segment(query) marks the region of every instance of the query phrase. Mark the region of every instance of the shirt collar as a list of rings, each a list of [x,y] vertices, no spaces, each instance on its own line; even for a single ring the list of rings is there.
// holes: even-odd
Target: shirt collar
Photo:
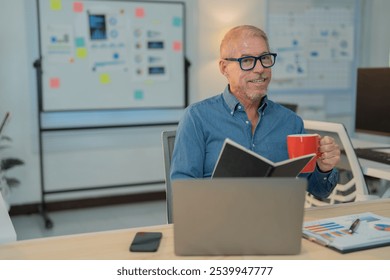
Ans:
[[[230,110],[231,113],[234,114],[238,107],[238,105],[241,105],[237,98],[230,92],[229,86],[228,84],[225,88],[223,93],[222,94],[225,101]],[[267,95],[262,98],[258,111],[259,111],[259,113],[264,111],[267,106],[268,102],[268,98]]]

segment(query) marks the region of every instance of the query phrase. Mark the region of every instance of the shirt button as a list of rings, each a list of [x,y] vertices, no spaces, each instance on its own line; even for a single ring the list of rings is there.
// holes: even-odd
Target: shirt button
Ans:
[[[243,107],[239,106],[238,105],[238,109],[241,109]]]
[[[252,147],[255,147],[255,144],[252,144]]]
[[[247,119],[246,124],[249,124],[249,121]]]
[[[233,113],[235,112],[231,111],[231,115],[235,114]]]
[[[324,181],[327,180],[327,177],[324,177],[323,179]]]

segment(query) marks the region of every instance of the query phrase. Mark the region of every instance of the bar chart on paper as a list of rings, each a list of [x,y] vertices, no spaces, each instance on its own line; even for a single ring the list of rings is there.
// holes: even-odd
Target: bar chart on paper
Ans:
[[[343,216],[320,220],[315,221],[305,222],[303,228],[303,235],[306,239],[327,247],[334,249],[343,253],[377,247],[390,245],[390,218],[380,216],[369,212],[359,214]]]

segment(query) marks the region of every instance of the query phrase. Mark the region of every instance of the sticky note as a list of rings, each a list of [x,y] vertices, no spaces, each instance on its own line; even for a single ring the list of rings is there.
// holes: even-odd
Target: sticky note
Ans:
[[[50,0],[50,6],[51,10],[53,10],[57,11],[62,9],[62,0]]]
[[[85,58],[87,55],[87,49],[85,48],[77,48],[76,51],[76,56],[79,58]]]
[[[143,99],[144,97],[144,92],[141,90],[135,90],[134,95],[134,99],[139,100]]]
[[[75,39],[75,43],[76,47],[81,48],[81,47],[85,47],[85,41],[83,37],[78,37]]]
[[[106,73],[101,73],[99,79],[101,84],[109,84],[111,82],[110,75]]]
[[[79,13],[83,12],[83,3],[81,2],[74,2],[73,5],[73,10],[75,13]]]
[[[173,42],[173,46],[172,46],[174,51],[181,51],[182,49],[182,43],[179,41],[175,41]]]
[[[179,17],[174,17],[172,21],[172,25],[176,27],[180,27],[182,24],[182,19]]]
[[[144,8],[140,7],[139,7],[135,9],[135,16],[138,18],[143,18],[145,16],[145,12]]]
[[[53,89],[56,89],[60,87],[60,79],[57,77],[52,77],[54,78],[50,78],[49,83],[49,87]]]

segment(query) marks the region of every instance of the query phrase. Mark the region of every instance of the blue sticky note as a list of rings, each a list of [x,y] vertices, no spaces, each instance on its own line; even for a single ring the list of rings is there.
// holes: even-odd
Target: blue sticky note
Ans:
[[[141,90],[135,90],[134,94],[134,98],[137,100],[140,100],[144,98],[144,92]]]
[[[172,21],[172,25],[176,27],[178,27],[182,26],[182,18],[178,17],[174,17]]]
[[[80,37],[77,37],[75,40],[75,44],[77,48],[85,47],[85,42],[84,38]]]

